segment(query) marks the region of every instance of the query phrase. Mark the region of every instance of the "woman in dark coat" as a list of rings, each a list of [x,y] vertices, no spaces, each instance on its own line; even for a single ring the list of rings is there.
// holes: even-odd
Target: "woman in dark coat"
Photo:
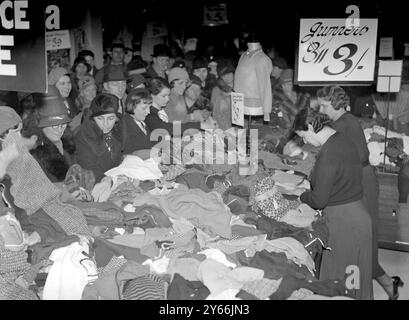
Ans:
[[[122,161],[123,149],[123,136],[122,127],[118,113],[119,101],[117,97],[111,94],[100,94],[92,101],[89,114],[84,120],[80,127],[79,132],[75,135],[76,153],[78,163],[82,168],[92,170],[98,183],[104,176],[105,172],[119,165]]]
[[[328,126],[329,120],[325,115],[315,113],[306,108],[296,116],[293,129],[305,142],[321,148],[311,175],[311,190],[301,194],[300,200],[316,210],[323,210],[323,214],[326,218],[330,236],[328,245],[332,250],[324,250],[320,274],[320,280],[338,279],[345,282],[346,286],[355,293],[355,298],[364,300],[373,299],[372,276],[372,227],[370,217],[362,201],[362,168],[357,149],[344,134],[337,132]]]
[[[69,169],[75,162],[75,146],[73,137],[70,131],[67,127],[71,119],[68,115],[65,105],[60,97],[49,94],[41,98],[41,107],[24,120],[22,135],[28,137],[35,135],[37,137],[37,141],[34,147],[30,152],[38,162],[50,181],[54,183],[59,182],[63,182]]]
[[[320,111],[325,114],[332,120],[331,127],[347,136],[350,140],[357,147],[360,159],[363,169],[363,176],[362,180],[363,188],[363,201],[371,217],[372,222],[373,256],[373,277],[383,288],[391,300],[398,299],[398,287],[404,285],[399,277],[390,277],[379,264],[378,255],[378,210],[379,186],[374,167],[369,164],[369,152],[363,130],[358,120],[350,113],[345,110],[350,104],[350,100],[348,95],[341,87],[335,86],[326,86],[317,91],[318,102],[320,106]]]
[[[150,131],[145,122],[146,117],[149,113],[152,100],[151,96],[148,90],[143,88],[138,88],[130,91],[127,97],[125,105],[125,110],[126,112],[122,119],[124,128],[126,132],[126,139],[124,139],[124,154],[131,154],[138,151],[137,155],[146,154],[141,158],[149,158],[149,155],[152,144],[150,140]]]

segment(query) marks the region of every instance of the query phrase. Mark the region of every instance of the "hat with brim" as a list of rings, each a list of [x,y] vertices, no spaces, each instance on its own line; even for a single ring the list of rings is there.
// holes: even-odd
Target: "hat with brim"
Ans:
[[[69,106],[68,106],[67,102],[57,95],[55,91],[49,89],[49,93],[44,95],[40,99],[40,107],[38,111],[38,126],[41,128],[59,125],[71,122],[71,118],[68,113]]]
[[[167,45],[163,44],[158,44],[154,46],[153,51],[152,57],[171,57],[171,53],[169,48]]]
[[[182,68],[181,68],[176,67],[171,69],[168,75],[168,79],[169,83],[175,80],[184,80],[189,81],[190,79],[188,74],[186,70]]]
[[[122,81],[126,81],[127,79],[126,75],[122,68],[123,68],[122,65],[111,65],[107,67],[107,70],[105,70],[103,81],[104,83],[111,82]]]

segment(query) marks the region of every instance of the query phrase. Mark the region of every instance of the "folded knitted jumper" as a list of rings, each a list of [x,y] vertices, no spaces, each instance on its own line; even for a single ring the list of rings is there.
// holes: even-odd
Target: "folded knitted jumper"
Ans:
[[[16,252],[5,249],[3,239],[0,235],[0,300],[36,300],[38,299],[33,292],[17,284],[16,281],[18,278],[22,277],[27,284],[32,283],[36,275],[35,271],[27,261],[28,256],[25,251],[18,251]]]
[[[91,235],[91,234],[81,210],[74,206],[62,203],[59,197],[61,193],[57,187],[55,187],[47,177],[36,160],[35,160],[25,147],[19,147],[19,156],[11,163],[7,169],[7,174],[11,177],[12,185],[10,191],[14,198],[16,205],[26,211],[29,216],[41,208],[52,218],[58,223],[67,234],[78,234]]]

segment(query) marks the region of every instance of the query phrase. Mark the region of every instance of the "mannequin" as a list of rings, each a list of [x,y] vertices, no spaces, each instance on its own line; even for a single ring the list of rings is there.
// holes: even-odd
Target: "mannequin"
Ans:
[[[248,44],[247,42],[248,49],[240,58],[235,74],[234,83],[234,91],[240,93],[244,93],[244,111],[245,115],[254,116],[259,116],[264,115],[264,121],[270,121],[270,115],[272,108],[272,96],[270,75],[272,71],[272,64],[271,60],[263,51],[261,45],[255,37],[254,33],[250,36]]]

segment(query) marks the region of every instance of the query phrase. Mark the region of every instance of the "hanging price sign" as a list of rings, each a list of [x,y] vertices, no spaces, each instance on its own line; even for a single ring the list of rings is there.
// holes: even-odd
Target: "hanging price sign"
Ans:
[[[49,51],[54,50],[67,49],[71,48],[70,35],[69,30],[58,30],[56,31],[46,32],[46,50]]]
[[[236,125],[244,127],[244,95],[245,94],[232,92],[231,94],[232,118],[232,123]]]
[[[218,4],[214,5],[204,6],[204,25],[207,26],[214,26],[226,24],[228,23],[227,15],[227,11],[226,4]]]
[[[347,85],[371,84],[374,82],[377,36],[377,19],[360,19],[360,23],[356,25],[349,25],[345,23],[345,19],[300,19],[300,24],[295,75],[295,83],[299,85],[318,85],[332,83]]]

